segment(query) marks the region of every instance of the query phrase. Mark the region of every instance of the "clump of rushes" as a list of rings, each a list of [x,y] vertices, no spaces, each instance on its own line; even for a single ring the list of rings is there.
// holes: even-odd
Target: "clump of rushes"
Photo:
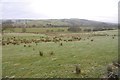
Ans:
[[[39,51],[39,55],[42,56],[43,56],[43,52]]]
[[[93,40],[94,39],[91,39],[91,43]]]
[[[51,50],[50,55],[54,55],[54,52],[52,51]]]
[[[60,43],[60,46],[63,46],[63,43]]]
[[[112,66],[110,63],[107,67],[107,71],[108,73],[113,71]]]
[[[26,45],[23,46],[26,47]]]
[[[81,72],[81,70],[80,65],[77,65],[75,66],[76,74],[80,74]]]

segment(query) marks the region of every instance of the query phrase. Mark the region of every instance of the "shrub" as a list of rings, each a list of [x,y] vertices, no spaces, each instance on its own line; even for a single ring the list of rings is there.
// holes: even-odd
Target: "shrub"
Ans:
[[[68,31],[75,32],[80,32],[81,30],[81,28],[77,27],[72,27],[68,28]]]
[[[92,30],[90,29],[84,29],[85,32],[90,32]]]
[[[26,28],[22,28],[22,31],[23,33],[26,32]]]

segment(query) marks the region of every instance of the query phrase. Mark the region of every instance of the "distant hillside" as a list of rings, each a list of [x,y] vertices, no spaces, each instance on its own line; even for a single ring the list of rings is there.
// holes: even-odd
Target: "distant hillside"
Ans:
[[[15,22],[14,23],[14,26],[18,27],[22,27],[26,24],[27,27],[93,27],[108,28],[117,28],[118,27],[117,24],[109,23],[95,21],[83,19],[53,19],[39,20],[23,20],[23,19],[21,20],[17,19],[19,20],[16,19],[11,21]],[[3,20],[3,22],[5,21],[7,20]]]

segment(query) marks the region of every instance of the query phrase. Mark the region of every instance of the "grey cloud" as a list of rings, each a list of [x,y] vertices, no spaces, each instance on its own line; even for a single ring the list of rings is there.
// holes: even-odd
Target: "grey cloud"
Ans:
[[[28,8],[29,4],[30,3],[22,2],[5,2],[7,3],[3,3],[2,8],[2,17],[3,19],[10,18],[44,18],[48,17],[42,14],[37,14],[37,15],[33,13],[29,7]]]

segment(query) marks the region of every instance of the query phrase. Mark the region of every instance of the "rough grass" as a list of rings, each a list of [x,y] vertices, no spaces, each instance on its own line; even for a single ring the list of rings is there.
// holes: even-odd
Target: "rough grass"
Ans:
[[[0,80],[2,77],[2,44],[1,46],[2,40],[2,35],[0,33]]]
[[[112,36],[94,36],[89,39],[87,39],[79,41],[69,42],[62,42],[63,44],[63,46],[58,45],[61,43],[47,42],[48,43],[42,42],[37,45],[36,46],[33,42],[32,45],[31,43],[32,47],[24,47],[23,44],[17,45],[11,45],[3,46],[2,63],[2,76],[4,77],[9,76],[7,77],[11,77],[13,76],[19,78],[17,77],[28,78],[38,78],[36,77],[45,78],[69,78],[81,78],[85,77],[96,78],[100,77],[106,73],[106,66],[114,60],[116,60],[118,57],[118,39],[116,35],[115,39],[112,39]],[[80,75],[76,75],[75,72],[75,64],[79,64],[81,65],[81,69],[82,71]],[[117,34],[117,31],[108,31],[108,34],[112,35]],[[41,51],[43,52],[43,56],[39,56],[39,51]],[[54,52],[54,55],[52,55],[48,54],[52,51]],[[23,38],[27,38],[30,36],[26,36]],[[91,42],[91,40],[92,39],[95,41]],[[32,35],[30,38],[34,38]],[[33,49],[33,48],[35,48],[34,52]]]

